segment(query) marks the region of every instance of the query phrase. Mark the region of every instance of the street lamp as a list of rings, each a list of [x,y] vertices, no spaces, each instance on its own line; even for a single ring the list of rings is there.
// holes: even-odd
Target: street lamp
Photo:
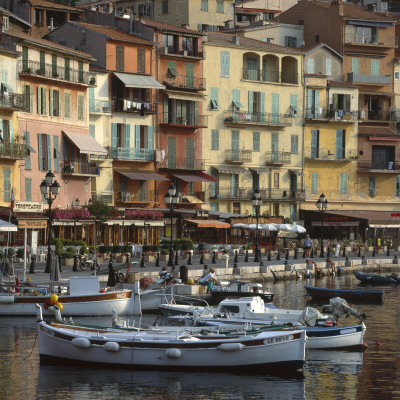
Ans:
[[[176,191],[175,187],[171,184],[164,198],[166,204],[170,206],[170,225],[171,223],[170,232],[170,242],[169,255],[168,266],[174,266],[174,261],[173,263],[174,255],[172,243],[173,220],[173,211],[174,207],[179,201],[179,197],[180,196],[176,195]]]
[[[253,194],[252,200],[252,204],[255,210],[256,218],[256,224],[255,245],[255,253],[254,262],[258,262],[260,261],[259,252],[259,241],[258,232],[259,214],[261,203],[262,205],[261,195],[258,189],[256,189]]]
[[[55,175],[49,170],[45,177],[40,185],[40,189],[41,193],[46,200],[48,204],[49,208],[48,231],[48,247],[47,260],[46,264],[45,273],[51,273],[51,240],[52,232],[52,218],[51,207],[53,202],[59,193],[61,185],[54,179]]]
[[[321,211],[321,224],[322,222],[321,229],[321,250],[320,257],[323,258],[324,256],[324,248],[323,244],[324,236],[324,214],[325,212],[328,208],[328,201],[325,195],[322,193],[316,203],[316,207]]]

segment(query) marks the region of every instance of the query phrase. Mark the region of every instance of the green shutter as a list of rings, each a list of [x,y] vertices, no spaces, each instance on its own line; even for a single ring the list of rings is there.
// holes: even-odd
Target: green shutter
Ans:
[[[28,47],[26,46],[22,46],[22,67],[23,71],[27,71],[29,67],[28,54]]]
[[[90,112],[94,112],[96,111],[95,108],[94,89],[94,88],[91,87],[90,89],[89,87],[89,110]]]
[[[264,121],[265,109],[265,94],[266,93],[262,92],[260,94],[260,110],[259,121],[262,122]],[[279,94],[278,96],[278,113],[279,111]]]
[[[174,137],[168,137],[168,152],[167,167],[170,168],[176,168],[176,138]]]
[[[26,86],[29,87],[29,112],[32,113],[33,113],[33,85]]]
[[[230,53],[225,51],[221,51],[220,56],[220,64],[221,62],[220,69],[220,73],[221,77],[230,77]]]
[[[164,95],[163,100],[163,112],[164,114],[163,119],[163,123],[168,123],[169,121],[169,103],[169,99],[167,95]]]
[[[380,64],[380,60],[372,59],[371,60],[371,68],[370,75],[375,76],[379,76]]]
[[[39,170],[43,170],[43,153],[42,138],[42,134],[38,133],[38,154]]]
[[[326,61],[326,74],[327,76],[331,76],[332,74],[332,60],[329,58],[327,58]]]
[[[346,194],[347,192],[347,173],[340,173],[340,194]]]
[[[247,79],[250,80],[257,80],[258,76],[258,62],[257,58],[251,57],[247,57],[246,63],[247,67]]]
[[[212,87],[210,90],[211,110],[216,110],[220,108],[221,107],[219,102],[218,99],[218,88]]]
[[[311,158],[318,158],[319,156],[319,131],[317,130],[312,130],[311,133]]]
[[[307,117],[310,118],[313,116],[313,111],[315,106],[313,100],[313,98],[314,90],[308,89],[307,92]]]
[[[4,185],[4,200],[5,202],[9,202],[11,199],[11,170],[9,169],[3,169]]]
[[[194,151],[195,143],[194,138],[186,138],[186,168],[189,169],[194,169]]]
[[[253,132],[253,151],[256,152],[260,152],[260,132]]]
[[[47,115],[47,89],[45,88],[41,88],[43,89],[42,94],[42,113],[43,115]]]
[[[9,139],[12,144],[14,142],[13,129],[13,121],[11,120],[9,120]]]
[[[95,124],[89,124],[89,132],[92,137],[95,138]]]
[[[168,71],[169,77],[175,77],[179,74],[178,73],[176,69],[176,61],[168,61]]]
[[[82,95],[78,95],[78,120],[83,120],[84,118],[84,96]]]
[[[64,92],[64,116],[65,118],[69,118],[70,116],[70,92]]]
[[[54,91],[55,90],[51,89],[49,91],[50,100],[49,115],[52,116],[55,114],[53,112],[54,108]]]
[[[297,113],[299,112],[298,105],[298,96],[295,94],[290,94],[290,105],[295,113]]]
[[[140,125],[135,125],[135,148],[137,149],[141,148],[140,139]]]
[[[65,80],[69,81],[70,79],[70,60],[69,58],[65,58],[64,60],[65,72],[65,77],[64,75]]]
[[[147,130],[148,142],[148,149],[153,149],[154,147],[153,132],[153,128],[152,126],[148,126]]]
[[[298,154],[298,135],[293,135],[292,133],[291,138],[291,153],[294,154]]]
[[[41,96],[42,88],[38,86],[37,89],[37,112],[38,114],[42,114],[42,101]]]
[[[47,134],[46,136],[47,138],[47,154],[48,170],[51,170],[52,168],[52,164],[51,159],[52,161],[51,154],[51,136]]]
[[[254,99],[253,91],[249,91],[248,94],[248,110],[251,115],[253,112],[253,97]]]
[[[42,74],[44,74],[45,68],[45,53],[44,51],[40,51],[40,69]]]
[[[52,54],[52,77],[56,78],[57,76],[58,78],[57,67],[57,56],[56,54]]]
[[[28,201],[32,201],[32,178],[25,178],[25,200]]]
[[[371,197],[375,197],[375,185],[376,181],[375,176],[369,176],[369,196]]]
[[[343,129],[337,129],[336,132],[336,159],[343,159],[345,156],[345,130]]]
[[[59,153],[60,155],[59,148],[59,136],[55,135],[53,137],[54,156],[54,170],[55,172],[59,172]]]
[[[211,150],[219,150],[219,130],[213,129],[212,131],[211,146]]]
[[[352,58],[352,73],[358,75],[359,73],[359,59],[357,58]]]
[[[186,87],[189,88],[194,88],[194,64],[192,63],[186,63]]]
[[[116,148],[117,146],[117,125],[116,123],[112,123],[111,126],[111,134],[112,132],[111,141],[111,146],[112,148]]]
[[[238,89],[233,89],[232,92],[232,101],[235,107],[239,108],[237,109],[243,108],[243,106],[240,101],[240,90]]]
[[[231,149],[234,150],[239,150],[239,138],[240,132],[237,130],[232,130],[231,137]]]
[[[279,150],[279,134],[277,133],[271,133],[271,152],[273,153],[277,153]]]
[[[31,156],[29,151],[29,155],[25,158],[25,169],[30,170],[31,168]],[[30,145],[30,132],[26,131],[24,131],[24,143],[28,145]]]
[[[279,94],[277,93],[272,93],[272,122],[275,123],[279,123]]]
[[[318,173],[312,173],[311,176],[311,194],[318,194]]]

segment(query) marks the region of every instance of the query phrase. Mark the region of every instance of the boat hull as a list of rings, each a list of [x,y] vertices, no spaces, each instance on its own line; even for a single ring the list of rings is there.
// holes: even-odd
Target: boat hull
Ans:
[[[383,290],[363,290],[347,289],[321,288],[315,287],[305,286],[306,291],[307,289],[307,294],[314,298],[331,299],[329,298],[340,297],[346,300],[350,300],[364,302],[383,302]]]
[[[369,285],[398,285],[400,282],[399,280],[390,276],[381,275],[365,273],[360,271],[354,271],[354,276],[362,283]]]
[[[145,337],[116,334],[87,332],[53,328],[41,321],[38,326],[38,337],[40,358],[42,362],[67,362],[100,366],[136,367],[140,368],[165,369],[221,370],[266,369],[285,369],[296,370],[303,367],[305,357],[305,332],[299,330],[263,333],[255,336],[244,336],[235,338],[193,339],[170,337],[150,340]],[[77,338],[84,339],[84,343],[91,342],[88,348],[77,347],[73,340]],[[109,342],[118,343],[118,351],[106,351]]]

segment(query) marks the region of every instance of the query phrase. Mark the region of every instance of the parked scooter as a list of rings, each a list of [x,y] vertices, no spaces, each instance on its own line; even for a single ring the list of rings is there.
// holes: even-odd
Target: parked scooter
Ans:
[[[89,255],[83,254],[85,255],[80,256],[79,266],[81,270],[85,270],[89,268],[93,270],[96,269],[96,271],[100,271],[100,265],[94,253],[91,252]]]

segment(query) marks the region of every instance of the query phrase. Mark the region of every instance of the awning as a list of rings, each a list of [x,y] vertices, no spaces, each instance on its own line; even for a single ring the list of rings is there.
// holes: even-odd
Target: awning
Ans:
[[[33,148],[30,144],[26,144],[27,147],[31,154],[32,153],[36,153],[36,150],[34,149]]]
[[[221,166],[213,166],[213,168],[217,169],[220,173],[229,174],[248,174],[249,172],[249,170],[243,167],[239,167]]]
[[[122,73],[114,72],[114,75],[124,83],[126,88],[135,88],[158,89],[165,89],[165,86],[160,83],[150,76],[130,74],[126,73]]]
[[[210,176],[208,179],[208,177],[192,174],[173,174],[171,175],[186,182],[214,182],[216,181],[215,178],[214,178]]]
[[[204,201],[201,200],[195,196],[185,195],[184,196],[189,203],[196,204],[204,204]]]
[[[290,173],[294,175],[300,176],[302,175],[302,171],[297,169],[290,169],[289,172]]]
[[[370,136],[369,139],[371,141],[399,141],[400,139],[400,137],[378,137]]]
[[[396,229],[400,228],[400,225],[398,224],[369,224],[369,228],[391,228]]]
[[[150,220],[129,220],[123,219],[125,220],[110,220],[105,222],[106,226],[107,225],[132,226],[131,225],[142,227],[147,226],[164,226],[165,222],[162,220],[156,220],[158,221]]]
[[[1,84],[2,86],[2,90],[6,92],[13,92],[13,90],[6,82],[2,81]]]
[[[15,225],[6,221],[2,220],[0,220],[0,232],[16,232],[18,231],[18,227]]]
[[[203,101],[204,96],[202,94],[194,93],[187,93],[189,92],[184,93],[179,91],[166,90],[163,92],[167,94],[169,98],[173,99],[191,101],[199,102]]]
[[[185,222],[196,225],[197,227],[202,228],[207,228],[226,229],[231,227],[232,226],[228,223],[222,221],[216,220],[185,220]]]
[[[394,23],[390,22],[382,22],[355,20],[348,20],[348,24],[355,25],[367,26],[386,27],[392,27]]]
[[[106,150],[89,134],[75,133],[63,131],[64,134],[74,143],[76,147],[78,147],[81,153],[85,154],[104,155],[108,154]]]
[[[267,172],[266,168],[253,167],[249,167],[249,169],[257,173],[258,174],[262,173],[266,173]]]
[[[151,180],[168,181],[169,179],[161,175],[154,172],[140,171],[132,172],[116,171],[120,174],[130,179],[135,180]]]

